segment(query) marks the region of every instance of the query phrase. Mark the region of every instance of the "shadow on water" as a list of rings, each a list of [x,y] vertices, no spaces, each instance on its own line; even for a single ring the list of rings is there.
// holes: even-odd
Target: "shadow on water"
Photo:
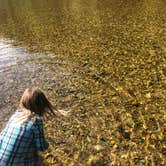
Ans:
[[[162,165],[166,162],[165,157],[165,139],[164,130],[165,108],[165,77],[166,73],[165,69],[166,49],[165,37],[166,23],[166,5],[164,0],[136,0],[130,1],[116,0],[87,0],[83,1],[79,0],[63,0],[59,1],[47,0],[36,0],[32,1],[28,0],[0,0],[0,104],[2,125],[16,108],[20,97],[25,88],[32,85],[42,87],[57,109],[61,109],[70,112],[66,118],[59,120],[50,117],[46,124],[46,134],[50,144],[50,149],[44,156],[50,165],[144,165]]]

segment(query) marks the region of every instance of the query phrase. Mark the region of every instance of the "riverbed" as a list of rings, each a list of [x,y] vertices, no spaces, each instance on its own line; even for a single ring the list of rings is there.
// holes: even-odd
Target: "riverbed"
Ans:
[[[115,0],[84,0],[86,1],[76,0],[71,1],[65,0],[37,0],[33,1],[25,0],[14,0],[8,1],[4,0],[0,0],[0,125],[3,126],[10,116],[17,108],[21,95],[25,88],[32,86],[41,87],[57,110],[62,110],[68,112],[67,116],[58,119],[55,117],[49,117],[45,122],[45,132],[50,144],[50,148],[44,155],[45,160],[51,165],[59,166],[64,165],[82,166],[89,165],[97,166],[118,165],[165,165],[166,160],[165,131],[166,107],[165,103],[166,99],[166,32],[166,4],[164,0],[135,0],[131,1]]]

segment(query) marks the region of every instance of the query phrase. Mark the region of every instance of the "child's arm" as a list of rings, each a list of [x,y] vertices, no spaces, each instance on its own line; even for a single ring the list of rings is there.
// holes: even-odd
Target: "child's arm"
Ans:
[[[48,149],[49,145],[44,136],[43,123],[41,118],[37,118],[35,123],[33,127],[33,131],[35,142],[35,146],[36,144],[37,151],[43,151],[47,149]]]

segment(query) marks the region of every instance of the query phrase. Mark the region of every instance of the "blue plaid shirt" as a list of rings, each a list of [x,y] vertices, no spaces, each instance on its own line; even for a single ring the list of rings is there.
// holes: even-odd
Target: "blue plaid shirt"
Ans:
[[[37,166],[39,161],[38,156],[38,152],[46,150],[48,148],[48,144],[44,138],[43,125],[42,118],[38,117],[33,121],[30,119],[26,120],[24,123],[20,124],[16,124],[14,121],[15,118],[23,112],[18,111],[17,110],[9,120],[6,126],[0,134],[0,166]]]

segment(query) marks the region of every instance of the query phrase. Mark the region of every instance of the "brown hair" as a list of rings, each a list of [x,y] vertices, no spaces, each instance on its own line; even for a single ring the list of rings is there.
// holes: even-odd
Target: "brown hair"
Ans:
[[[21,98],[19,106],[21,109],[25,109],[29,110],[33,113],[40,115],[38,116],[43,116],[43,115],[48,109],[48,113],[52,113],[54,114],[52,105],[51,104],[48,100],[43,92],[38,88],[29,88],[25,90]]]

